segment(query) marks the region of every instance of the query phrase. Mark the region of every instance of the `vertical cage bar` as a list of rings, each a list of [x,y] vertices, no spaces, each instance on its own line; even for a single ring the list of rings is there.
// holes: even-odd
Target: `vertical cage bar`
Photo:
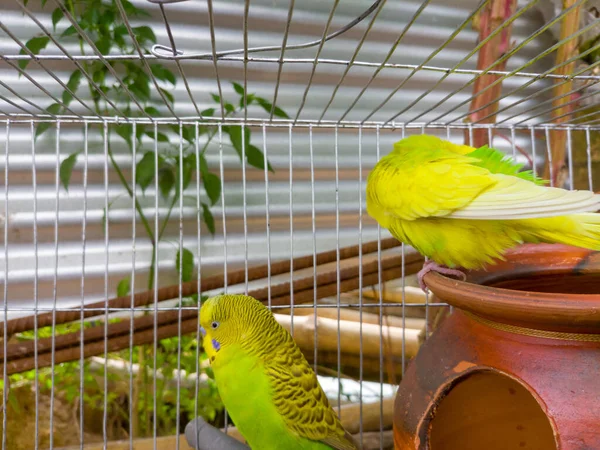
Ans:
[[[335,206],[336,228],[336,297],[337,319],[337,365],[338,387],[338,414],[341,418],[341,330],[341,303],[340,292],[341,288],[340,267],[340,234],[339,211],[339,168],[338,127],[337,124],[334,129],[334,153],[335,175]]]
[[[317,255],[316,228],[315,193],[314,155],[313,142],[313,125],[309,123],[309,142],[311,185],[311,206],[313,253],[313,294],[314,316],[314,334],[313,338],[314,346],[314,371],[317,372],[318,345],[317,320],[318,311],[317,308]]]
[[[109,149],[108,122],[104,120],[103,125],[104,168],[103,166],[104,176],[104,208],[105,212],[104,231],[104,246],[105,256],[104,279],[104,297],[105,301],[104,320],[104,371],[103,375],[104,379],[103,419],[103,444],[105,449],[107,448],[108,438],[107,430],[108,422],[108,366],[107,362],[108,358],[108,318],[109,314],[108,299],[108,281],[109,259],[109,202],[108,198],[109,186],[108,166],[109,154]]]
[[[198,288],[197,309],[198,318],[200,313],[202,294],[201,285],[201,229],[202,225],[201,218],[200,183],[201,174],[200,163],[199,132],[199,123],[195,122],[195,137],[194,142],[195,146],[196,166],[196,202],[197,224],[197,250],[198,260],[197,283]],[[199,325],[196,331],[196,339],[195,370],[196,374],[194,392],[194,418],[198,418],[198,407],[199,385],[201,371],[200,360],[200,350],[202,338]],[[196,442],[199,442],[199,435],[198,422],[194,421],[194,432],[196,436]]]
[[[131,207],[133,212],[132,217],[132,266],[131,273],[130,294],[131,298],[130,305],[130,323],[129,346],[129,440],[129,449],[133,450],[133,415],[139,412],[133,410],[134,387],[133,366],[134,340],[134,325],[135,305],[134,301],[135,293],[136,248],[136,210],[137,188],[136,178],[137,174],[137,137],[137,122],[133,121],[131,138],[132,146],[132,193],[131,197],[132,203]],[[141,370],[141,363],[139,367]]]
[[[293,261],[294,255],[294,248],[293,235],[294,231],[293,220],[293,147],[292,143],[293,135],[292,124],[289,124],[288,142],[289,144],[289,210],[290,232],[290,311],[290,328],[291,334],[293,337],[294,327],[294,287],[293,283],[294,277],[294,265]],[[293,0],[292,1],[291,9],[293,6]]]
[[[359,445],[363,447],[363,435],[364,431],[363,422],[363,381],[364,376],[363,365],[364,358],[363,335],[363,252],[362,248],[363,236],[363,205],[362,196],[363,192],[362,183],[362,126],[359,126],[358,131],[358,196],[359,200],[358,217],[359,236],[358,234],[359,264],[359,287],[358,291],[359,297],[359,436],[360,438]]]
[[[268,161],[266,127],[263,123],[262,129],[263,143],[263,158],[264,170],[265,192],[265,209],[266,231],[267,257],[267,284],[268,294],[267,303],[270,310],[271,308],[271,246],[270,223],[269,190]],[[292,308],[292,319],[293,317],[293,306]]]
[[[179,123],[179,213],[179,255],[178,298],[179,302],[178,311],[178,326],[177,335],[178,339],[177,354],[177,369],[176,392],[176,450],[180,449],[180,437],[179,433],[180,427],[180,409],[181,405],[180,401],[181,389],[181,344],[182,312],[183,304],[182,293],[183,271],[183,255],[184,251],[183,244],[183,199],[184,195],[183,174],[183,125],[181,121]]]
[[[5,179],[4,183],[5,193],[4,230],[4,259],[5,263],[4,272],[4,276],[3,297],[4,303],[3,307],[4,315],[3,340],[3,354],[7,355],[7,345],[8,337],[6,324],[8,320],[8,280],[9,271],[8,248],[8,237],[9,197],[9,184],[8,180],[9,176],[9,156],[10,134],[10,120],[6,120],[5,153]],[[7,438],[7,406],[8,384],[7,365],[3,363],[3,382],[2,411],[3,415],[2,422],[2,450],[6,450]]]
[[[39,300],[38,296],[39,292],[39,275],[38,271],[39,267],[38,242],[37,215],[37,174],[36,165],[35,142],[34,121],[31,119],[31,143],[32,165],[33,210],[33,233],[34,255],[34,367],[35,373],[34,377],[35,393],[35,425],[34,448],[38,450],[39,446],[39,378],[38,355],[38,316]]]
[[[574,188],[574,176],[573,165],[572,142],[572,135],[571,130],[569,127],[567,130],[567,153],[568,163],[569,181],[569,185],[571,190],[575,189]]]
[[[80,308],[80,397],[79,401],[80,413],[80,450],[84,449],[84,423],[85,418],[84,413],[84,400],[85,378],[84,374],[85,370],[84,353],[85,348],[84,343],[84,326],[85,288],[86,260],[87,240],[86,236],[87,220],[87,200],[88,168],[89,161],[88,152],[88,131],[89,127],[87,121],[84,124],[84,161],[83,184],[83,205],[82,228],[81,238],[82,240],[82,268],[80,284],[81,310]]]
[[[585,129],[586,137],[586,146],[587,164],[588,176],[589,190],[593,190],[593,179],[592,166],[591,143],[590,129],[589,127]]]
[[[228,273],[227,262],[228,258],[227,249],[227,238],[226,215],[225,192],[224,166],[223,157],[223,147],[222,124],[218,123],[219,149],[219,165],[222,189],[221,190],[222,212],[223,249],[224,265],[223,269],[224,271],[224,293],[227,293],[228,289]]]
[[[383,338],[383,292],[382,269],[382,259],[381,236],[381,227],[378,222],[377,229],[377,250],[378,272],[378,295],[379,299],[378,303],[379,313],[379,364],[379,376],[380,390],[379,394],[380,408],[380,442],[383,442],[383,391],[384,369]],[[376,125],[376,158],[378,162],[380,159],[380,126]]]
[[[554,173],[552,159],[552,152],[550,135],[550,131],[548,126],[545,127],[545,132],[547,151],[548,164],[549,172],[549,176],[550,186],[554,188]]]
[[[246,151],[247,153],[245,136],[246,126],[244,123],[241,127],[242,139],[242,143],[241,147],[242,153],[241,157],[242,163],[242,182],[243,214],[244,245],[244,283],[245,285],[244,292],[247,296],[249,283],[248,274],[248,233],[247,210],[247,192],[246,169]]]
[[[223,152],[223,147],[222,124],[218,123],[219,147],[219,158],[221,181],[222,187],[221,191],[222,203],[222,213],[223,241],[224,261],[223,266],[224,274],[224,283],[223,292],[227,294],[228,288],[228,265],[226,221],[225,189],[224,169]],[[229,426],[228,419],[228,415],[225,407],[223,412],[224,416],[224,427],[226,434]],[[242,136],[244,136],[244,129],[242,126]],[[245,140],[242,137],[242,142]],[[247,285],[246,287],[246,293],[247,291]]]
[[[55,376],[56,329],[56,316],[57,300],[58,278],[58,265],[59,261],[58,254],[59,242],[58,238],[59,220],[59,200],[60,178],[60,121],[56,121],[56,147],[55,154],[56,158],[55,165],[55,207],[54,230],[54,262],[53,285],[53,302],[52,313],[51,336],[51,379],[50,402],[50,430],[49,443],[51,450],[54,446],[54,428]]]
[[[532,150],[532,171],[534,176],[537,176],[537,172],[536,151],[536,145],[535,130],[532,126],[530,129],[530,135]]]
[[[155,120],[153,123],[154,133],[154,178],[155,182],[154,189],[154,201],[155,213],[154,218],[155,222],[154,239],[154,264],[153,291],[153,372],[155,375],[158,369],[157,364],[158,334],[158,325],[157,321],[158,309],[158,288],[159,266],[159,201],[158,168],[159,164],[158,153],[158,125]],[[157,450],[157,381],[156,376],[153,376],[153,450]],[[149,399],[145,398],[145,406]],[[146,410],[143,417],[146,418],[147,412]],[[143,393],[147,396],[147,391]]]

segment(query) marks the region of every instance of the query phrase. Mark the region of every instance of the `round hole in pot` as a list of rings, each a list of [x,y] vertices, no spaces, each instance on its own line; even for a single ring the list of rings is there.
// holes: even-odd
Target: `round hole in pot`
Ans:
[[[504,450],[509,449],[522,450],[547,450],[558,449],[552,427],[548,418],[533,395],[521,384],[509,377],[499,373],[490,371],[478,371],[466,376],[455,383],[439,404],[429,425],[429,444],[427,448],[431,450]]]

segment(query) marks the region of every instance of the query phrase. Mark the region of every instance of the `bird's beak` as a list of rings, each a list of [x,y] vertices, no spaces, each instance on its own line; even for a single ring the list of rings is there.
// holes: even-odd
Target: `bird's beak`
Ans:
[[[206,331],[201,325],[200,327],[200,331],[203,337],[207,336],[206,335]]]

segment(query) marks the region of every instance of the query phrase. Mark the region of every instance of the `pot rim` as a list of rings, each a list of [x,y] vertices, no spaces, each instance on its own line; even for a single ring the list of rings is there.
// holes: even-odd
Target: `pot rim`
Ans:
[[[529,328],[553,331],[577,333],[600,333],[600,294],[572,294],[536,292],[493,287],[448,278],[438,273],[429,273],[424,277],[424,281],[432,292],[441,300],[455,307],[492,321]],[[488,282],[494,280],[516,278],[520,275],[535,273],[563,273],[567,272],[592,273],[600,273],[600,252],[562,245],[550,244],[529,244],[517,248],[506,255],[506,261],[490,267],[484,272],[479,271],[470,273],[470,279]]]

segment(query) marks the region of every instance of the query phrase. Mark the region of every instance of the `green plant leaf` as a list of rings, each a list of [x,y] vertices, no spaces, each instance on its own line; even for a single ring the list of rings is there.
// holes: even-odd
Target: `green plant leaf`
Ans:
[[[181,274],[181,278],[183,282],[189,282],[192,278],[194,267],[194,256],[192,252],[184,247],[182,247],[183,252],[181,255],[179,249],[177,252],[175,261],[177,272]],[[181,270],[180,267],[180,261],[181,263]]]
[[[36,139],[47,130],[50,128],[51,124],[50,122],[41,122],[36,126],[35,139]],[[52,115],[56,115],[60,114],[61,109],[61,105],[57,103],[53,103],[45,109],[47,113]]]
[[[118,283],[117,290],[117,297],[122,297],[127,296],[130,292],[130,279],[129,277],[125,277]]]
[[[232,82],[235,92],[242,96],[244,96],[245,92],[244,87],[238,83],[236,82]]]
[[[203,185],[205,189],[207,194],[211,201],[211,206],[215,204],[219,200],[221,193],[221,187],[222,189],[220,178],[216,175],[210,172],[204,155],[200,155],[200,168]]]
[[[226,111],[230,113],[231,113],[235,112],[235,106],[230,103],[225,103],[224,106]]]
[[[59,21],[64,17],[64,14],[61,8],[56,8],[52,13],[51,18],[54,32],[56,32],[56,26]]]
[[[172,167],[164,167],[159,170],[159,187],[161,194],[163,198],[167,199],[176,182],[175,176],[173,173]]]
[[[61,37],[67,37],[76,34],[77,32],[76,28],[72,25],[65,29],[61,35]]]
[[[174,103],[174,96],[168,90],[161,88],[159,89],[171,105]]]
[[[70,155],[61,162],[59,169],[59,175],[61,182],[67,192],[69,186],[70,180],[74,166],[76,163],[79,153],[79,151]]]
[[[143,192],[147,188],[154,178],[155,172],[155,157],[154,152],[148,151],[143,156],[141,160],[137,163],[136,168],[136,183],[141,187]]]
[[[176,83],[176,78],[174,74],[167,68],[160,64],[151,64],[150,67],[153,74],[156,78],[162,81],[166,81],[170,83],[174,86]]]
[[[249,94],[246,96],[241,96],[239,104],[240,108],[243,108],[245,99],[246,97],[246,106],[248,106],[252,104],[255,100],[256,98],[254,94]]]
[[[66,85],[70,90],[71,92],[75,93],[79,87],[81,81],[82,73],[78,68],[71,75]],[[74,97],[66,90],[62,93],[62,99],[64,104],[68,106]]]
[[[102,55],[107,55],[110,51],[112,44],[111,40],[102,37],[97,40],[94,44],[98,50]]]
[[[220,103],[220,96],[216,94],[212,93],[211,92],[211,96],[213,100],[217,103]]]
[[[183,189],[186,189],[190,184],[193,172],[196,167],[195,153],[190,153],[183,157],[183,165],[182,169],[183,173],[183,178],[182,182],[183,186]],[[178,196],[179,194],[180,183],[179,178],[179,162],[176,169],[177,170],[176,179],[176,190]]]
[[[132,138],[133,128],[132,124],[121,124],[114,126],[114,129],[118,135],[124,139],[127,143],[131,152],[132,146]]]
[[[242,149],[242,126],[238,125],[234,125],[222,129],[229,134],[230,140],[233,146],[241,159],[243,154]],[[244,127],[244,136],[245,148],[247,151],[250,141],[251,131],[248,127]]]
[[[209,108],[202,111],[201,110],[201,115],[204,116],[211,117],[214,115],[215,111],[215,109],[213,108]]]
[[[249,145],[246,149],[246,154],[248,163],[254,167],[264,170],[264,155],[262,151],[253,145]],[[267,160],[267,167],[269,171],[274,172],[269,162]]]
[[[206,204],[202,202],[201,205],[202,205],[203,213],[203,219],[207,227],[212,235],[214,236],[215,232],[215,227],[214,218],[209,208]]]
[[[140,45],[144,45],[145,43],[150,42],[154,44],[156,43],[156,37],[152,29],[148,26],[140,26],[138,27],[133,27],[132,30],[137,40]]]
[[[148,114],[152,116],[160,116],[160,113],[158,109],[152,106],[148,106],[144,108],[144,111]]]
[[[50,40],[48,36],[37,36],[28,40],[25,44],[26,48],[34,55],[40,54],[40,51],[46,47]],[[24,70],[32,59],[26,59],[24,60],[19,60],[19,67]],[[27,55],[27,52],[23,49],[18,53],[21,55]]]
[[[266,100],[262,98],[256,97],[255,99],[258,104],[268,113],[270,114],[271,110],[273,106],[271,103]],[[289,119],[289,117],[285,111],[284,111],[280,108],[276,106],[274,110],[274,115],[278,117],[283,118]]]
[[[196,136],[195,126],[191,125],[186,125],[182,127],[182,135],[184,139],[190,143],[191,143],[195,142]],[[199,126],[199,134],[201,134],[201,129]]]
[[[153,129],[151,130],[147,130],[143,133],[145,134],[153,140],[155,139],[159,142],[169,142],[169,139],[167,135],[161,132],[157,131],[155,136],[155,133]]]

